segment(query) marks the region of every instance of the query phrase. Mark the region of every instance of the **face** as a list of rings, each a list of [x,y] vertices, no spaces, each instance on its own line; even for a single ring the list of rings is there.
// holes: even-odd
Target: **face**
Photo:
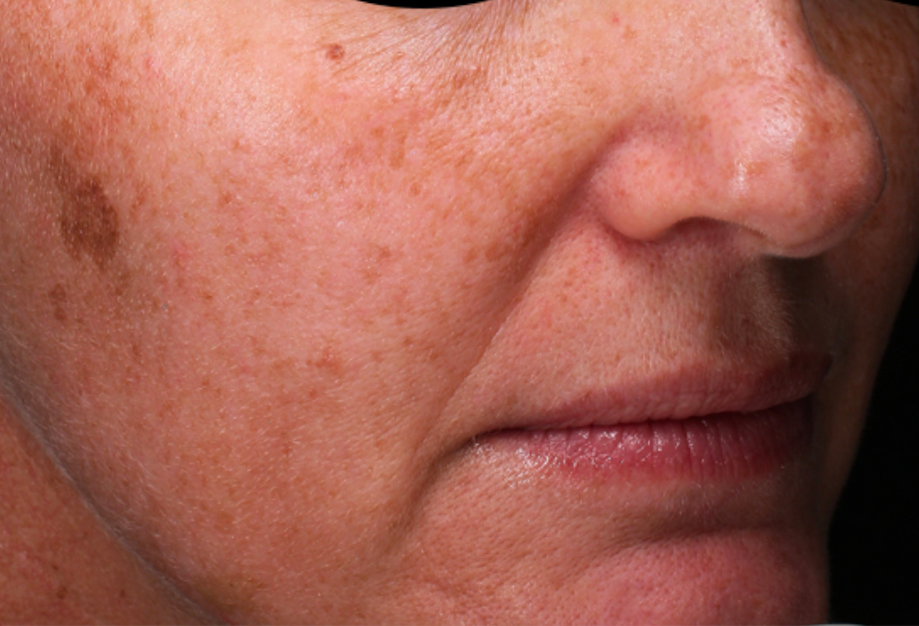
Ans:
[[[0,365],[6,400],[126,546],[214,619],[247,622],[813,622],[827,619],[824,539],[831,513],[853,457],[878,362],[916,257],[919,201],[919,10],[879,0],[696,0],[690,3],[502,0],[432,11],[385,8],[349,0],[138,2],[6,4],[0,91]]]

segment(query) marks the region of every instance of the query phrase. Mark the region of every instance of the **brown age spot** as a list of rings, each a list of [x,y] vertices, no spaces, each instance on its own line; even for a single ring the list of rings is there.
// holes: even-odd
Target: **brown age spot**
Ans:
[[[458,67],[443,76],[438,84],[435,104],[436,108],[446,108],[454,106],[468,107],[487,90],[489,82],[489,72],[486,66],[475,65],[470,67]]]
[[[224,535],[230,534],[234,528],[236,520],[235,516],[229,512],[221,509],[215,513],[214,528],[220,533]]]
[[[480,86],[484,83],[486,76],[481,67],[473,67],[471,68],[458,68],[453,74],[451,78],[451,87],[454,92],[458,92],[468,88],[475,88]]]
[[[79,176],[58,150],[52,152],[51,165],[51,174],[62,196],[62,204],[58,222],[64,244],[72,258],[77,259],[84,255],[88,255],[100,269],[105,269],[116,253],[119,235],[118,215],[107,198],[100,181],[94,176]]]
[[[86,80],[98,79],[103,82],[110,80],[113,74],[113,70],[118,56],[116,48],[109,43],[104,42],[94,46],[84,44],[79,47],[78,54],[84,59],[92,77]],[[99,86],[94,82],[93,89]]]
[[[345,372],[345,368],[343,360],[336,350],[330,346],[326,345],[321,348],[315,356],[307,361],[310,366],[315,368],[328,374],[335,378],[341,378]]]
[[[403,134],[397,142],[397,144],[390,155],[389,164],[391,168],[398,169],[403,166],[405,159],[405,135]]]
[[[65,290],[61,284],[57,282],[48,295],[53,307],[53,314],[55,319],[60,322],[63,323],[67,321],[68,317],[66,309],[67,299],[67,295]]]
[[[152,7],[148,4],[145,4],[140,7],[140,12],[139,19],[140,25],[146,33],[148,37],[152,39],[155,34],[155,18]]]
[[[333,61],[338,62],[344,59],[345,55],[345,49],[342,45],[335,43],[325,47],[325,54],[326,58]]]

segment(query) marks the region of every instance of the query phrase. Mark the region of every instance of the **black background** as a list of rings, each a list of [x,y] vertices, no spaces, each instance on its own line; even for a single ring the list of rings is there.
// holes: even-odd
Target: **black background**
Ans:
[[[919,323],[919,276],[914,275],[878,376],[859,455],[841,499],[830,533],[831,579],[831,617],[833,621],[866,624],[919,624],[919,334],[915,330]]]

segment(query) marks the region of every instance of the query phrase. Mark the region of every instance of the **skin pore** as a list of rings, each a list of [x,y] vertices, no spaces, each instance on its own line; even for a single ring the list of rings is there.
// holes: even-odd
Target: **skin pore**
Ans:
[[[0,460],[0,621],[284,622],[301,623],[815,622],[826,619],[825,531],[857,446],[875,371],[915,262],[919,237],[919,10],[880,0],[693,0],[502,0],[438,11],[398,10],[348,0],[0,2]],[[724,371],[782,363],[795,351],[826,351],[833,363],[814,395],[814,437],[808,453],[768,475],[725,490],[716,484],[568,478],[478,442],[487,435],[611,385],[634,386],[675,364]]]

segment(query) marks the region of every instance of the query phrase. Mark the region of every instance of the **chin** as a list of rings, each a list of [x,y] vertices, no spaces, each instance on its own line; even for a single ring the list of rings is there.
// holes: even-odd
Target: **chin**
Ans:
[[[828,615],[828,590],[824,555],[814,542],[807,542],[772,532],[750,530],[682,538],[632,548],[604,561],[600,559],[585,571],[547,574],[547,570],[491,587],[488,577],[449,598],[433,597],[410,601],[412,619],[403,614],[396,620],[403,622],[501,624],[802,624],[826,622]]]

